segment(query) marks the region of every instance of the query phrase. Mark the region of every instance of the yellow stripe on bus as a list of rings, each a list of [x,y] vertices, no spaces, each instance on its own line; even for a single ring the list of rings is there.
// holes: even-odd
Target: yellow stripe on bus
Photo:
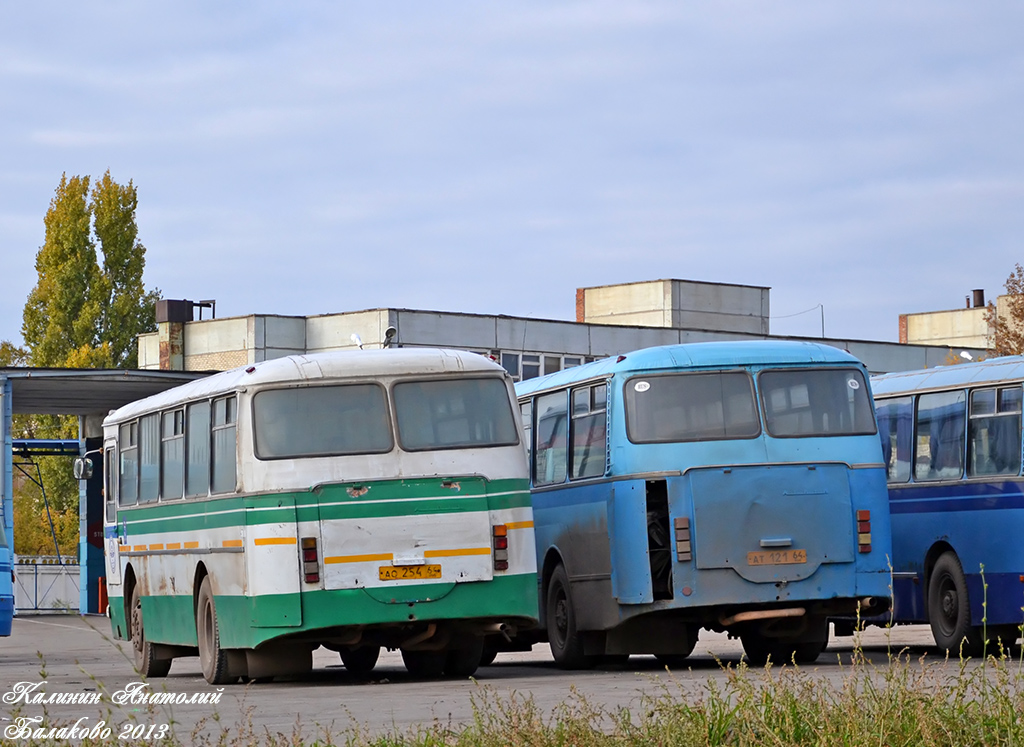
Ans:
[[[523,521],[519,522],[509,522],[504,525],[510,530],[517,529],[525,529],[534,527],[534,521]]]
[[[181,548],[181,543],[167,543],[166,545],[166,549],[169,550],[180,550]]]
[[[136,545],[132,546],[132,551],[135,552],[143,552],[147,550],[148,546],[144,544],[142,545]]]
[[[325,557],[323,562],[326,564],[350,563],[357,562],[382,561],[393,561],[393,553],[383,553],[381,554],[371,554]]]
[[[198,549],[199,545],[199,541],[184,542],[184,549]]]
[[[267,545],[294,545],[297,543],[297,539],[293,537],[266,537],[262,538],[254,538],[254,544],[258,546]]]
[[[460,556],[483,555],[490,555],[491,551],[491,547],[485,547],[481,548],[469,548],[441,550],[428,550],[424,552],[424,557],[449,557]]]
[[[165,545],[161,543],[159,544],[152,544],[149,546],[149,550],[153,551],[164,550]]]
[[[222,547],[242,547],[243,545],[242,540],[223,540],[222,543]]]

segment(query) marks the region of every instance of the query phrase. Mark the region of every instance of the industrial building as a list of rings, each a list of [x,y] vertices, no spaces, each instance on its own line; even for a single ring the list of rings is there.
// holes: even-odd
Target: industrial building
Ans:
[[[385,308],[310,316],[260,315],[192,320],[197,303],[185,300],[160,302],[157,312],[158,331],[139,337],[139,365],[141,369],[190,371],[223,370],[285,355],[389,345],[409,347],[448,347],[475,351],[497,359],[518,381],[601,358],[652,346],[705,341],[773,338],[823,342],[848,351],[865,362],[872,374],[947,364],[951,354],[966,350],[973,355],[984,355],[984,345],[965,342],[912,344],[837,338],[780,337],[769,334],[769,287],[666,279],[577,289],[575,303],[576,321],[568,321],[394,308]]]

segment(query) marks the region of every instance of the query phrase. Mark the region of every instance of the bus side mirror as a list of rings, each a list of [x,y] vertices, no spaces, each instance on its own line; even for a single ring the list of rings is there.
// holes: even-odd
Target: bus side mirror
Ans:
[[[73,464],[73,474],[76,480],[87,480],[91,478],[93,474],[94,465],[91,459],[87,457],[75,457]]]

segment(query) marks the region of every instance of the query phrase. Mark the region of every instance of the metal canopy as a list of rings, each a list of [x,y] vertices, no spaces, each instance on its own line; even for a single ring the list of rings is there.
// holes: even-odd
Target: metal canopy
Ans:
[[[0,381],[6,378],[10,382],[13,414],[103,415],[125,404],[208,375],[208,372],[76,369],[14,368],[0,368]]]

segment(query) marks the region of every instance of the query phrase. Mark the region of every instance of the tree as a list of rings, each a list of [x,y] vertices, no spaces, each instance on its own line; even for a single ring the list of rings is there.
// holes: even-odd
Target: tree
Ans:
[[[137,193],[133,183],[118,185],[107,171],[89,194],[90,177],[63,176],[45,217],[45,240],[36,257],[37,284],[29,294],[24,310],[22,331],[30,363],[34,366],[100,368],[134,367],[137,363],[137,335],[155,328],[155,303],[159,298],[159,290],[145,291],[142,280],[146,249],[139,241],[136,221]],[[104,258],[101,266],[97,260],[97,242]]]
[[[146,291],[142,283],[146,249],[139,241],[136,221],[137,191],[131,180],[124,186],[114,181],[108,170],[90,191],[90,176],[62,176],[44,219],[45,239],[36,256],[37,284],[28,295],[23,315],[24,352],[11,345],[11,354],[22,352],[22,362],[32,366],[66,368],[129,368],[137,365],[137,335],[155,329],[155,304],[160,295],[158,290]],[[40,458],[40,468],[51,510],[77,525],[78,484],[65,457]],[[35,416],[27,429],[38,438],[77,438],[77,421],[74,417]],[[41,508],[41,496],[34,497],[25,492],[26,516]],[[98,259],[97,246],[102,254],[102,265]]]
[[[991,348],[995,356],[1014,355],[1024,354],[1024,268],[1018,263],[1005,282],[1006,298],[1005,313],[1000,315],[998,305],[989,302],[986,317],[992,337]]]

